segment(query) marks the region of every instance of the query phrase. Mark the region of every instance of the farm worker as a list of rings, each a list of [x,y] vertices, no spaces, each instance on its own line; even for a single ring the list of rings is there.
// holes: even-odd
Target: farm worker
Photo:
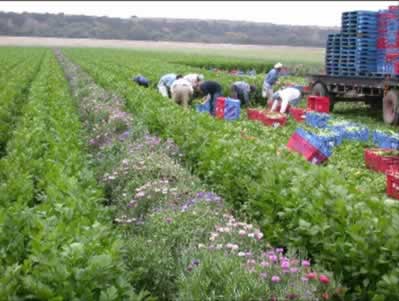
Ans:
[[[281,102],[281,106],[280,113],[284,113],[285,115],[288,105],[288,104],[296,106],[299,102],[301,99],[302,94],[300,88],[296,87],[289,87],[282,89],[273,94],[273,97],[272,97],[274,101],[271,109],[271,113],[275,111],[279,103],[280,102]]]
[[[214,116],[215,112],[214,111],[214,104],[218,96],[219,97],[222,93],[222,88],[220,84],[215,81],[201,81],[199,84],[198,88],[197,88],[200,93],[205,96],[206,100],[205,102],[209,101],[210,107],[210,114]]]
[[[184,78],[180,78],[176,80],[172,83],[171,90],[172,98],[176,103],[184,105],[182,106],[184,107],[188,107],[188,105],[189,101],[192,96],[194,91],[192,86],[190,82],[186,79]]]
[[[237,81],[236,83],[235,81],[231,87],[230,95],[232,98],[239,99],[241,103],[241,105],[249,105],[250,92],[251,93],[255,92],[257,86],[251,85],[243,81]]]
[[[139,75],[133,78],[134,83],[135,81],[138,85],[142,86],[147,87],[149,86],[149,80],[143,76],[141,75]]]
[[[171,98],[170,89],[171,86],[175,80],[182,77],[181,75],[177,75],[172,73],[168,74],[167,74],[161,77],[160,81],[158,83],[158,90],[162,96]]]
[[[199,85],[199,82],[204,80],[204,76],[202,74],[198,74],[192,73],[193,74],[188,74],[184,76],[184,79],[188,80],[191,84],[194,89]]]
[[[268,104],[272,101],[273,91],[273,86],[277,81],[279,77],[279,74],[283,66],[281,63],[276,63],[273,69],[270,70],[265,77],[263,85],[262,97],[266,98]]]

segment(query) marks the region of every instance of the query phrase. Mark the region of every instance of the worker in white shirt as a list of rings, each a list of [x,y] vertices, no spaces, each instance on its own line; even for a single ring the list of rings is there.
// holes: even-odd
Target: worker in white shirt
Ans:
[[[182,78],[182,75],[177,75],[173,73],[169,73],[161,77],[159,82],[158,83],[157,87],[160,94],[165,97],[171,97],[171,92],[170,90],[171,86],[176,79]]]
[[[281,113],[286,113],[289,104],[294,106],[298,105],[301,99],[302,95],[300,88],[296,87],[288,87],[280,90],[273,94],[273,104],[271,109],[271,113],[272,112],[276,111],[277,105],[281,102],[280,114]]]
[[[198,87],[199,83],[199,82],[204,80],[204,76],[202,74],[198,74],[192,73],[184,76],[184,79],[188,80],[191,84],[194,90],[195,89]]]
[[[183,78],[180,78],[175,80],[171,86],[171,91],[172,99],[177,103],[183,105],[183,107],[188,107],[189,102],[194,92],[193,86],[192,85],[187,79]]]

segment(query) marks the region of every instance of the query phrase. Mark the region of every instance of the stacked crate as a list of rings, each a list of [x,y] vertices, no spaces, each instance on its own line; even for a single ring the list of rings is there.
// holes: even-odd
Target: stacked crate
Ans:
[[[378,30],[377,49],[376,64],[377,72],[381,74],[390,74],[394,76],[399,76],[399,6],[391,6],[388,10],[384,10],[379,12],[378,19]]]
[[[346,76],[367,75],[376,71],[376,41],[378,32],[377,31],[377,13],[369,11],[355,11],[351,12],[346,12],[342,14],[342,24],[341,31],[342,37],[341,52],[340,75]]]
[[[336,76],[340,75],[339,72],[340,61],[341,43],[341,34],[339,33],[337,34],[329,34],[327,39],[325,63],[326,69],[327,74],[332,75],[336,75]]]

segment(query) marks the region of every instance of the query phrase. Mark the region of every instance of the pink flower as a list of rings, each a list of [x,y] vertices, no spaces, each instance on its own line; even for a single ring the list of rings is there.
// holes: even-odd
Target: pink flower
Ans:
[[[267,273],[266,272],[262,272],[261,274],[260,272],[260,277],[264,279],[268,278],[267,277]]]
[[[272,280],[273,283],[277,283],[281,281],[280,277],[278,276],[272,276],[271,280]]]
[[[290,270],[291,273],[297,273],[299,271],[298,268],[294,267],[291,267]]]
[[[257,262],[253,259],[248,259],[247,262],[248,265],[255,265],[256,263]]]
[[[282,261],[281,264],[281,268],[284,269],[288,269],[290,266],[289,261]]]
[[[240,236],[245,236],[246,235],[246,231],[242,230],[238,230],[240,231],[238,232]]]
[[[307,279],[311,280],[312,279],[316,279],[317,278],[317,274],[313,272],[311,272],[306,275]]]
[[[271,255],[268,256],[268,257],[271,262],[276,262],[277,260],[277,256],[273,254]]]
[[[263,261],[259,264],[263,267],[267,267],[271,265],[267,262],[267,261]]]
[[[263,233],[259,232],[256,232],[255,235],[255,239],[260,240],[263,238]]]
[[[302,266],[305,267],[309,267],[310,265],[310,261],[306,260],[302,260]]]
[[[319,280],[321,283],[328,284],[330,283],[330,280],[328,276],[322,274],[319,276]]]
[[[276,248],[276,252],[279,253],[283,253],[284,249],[282,248]]]

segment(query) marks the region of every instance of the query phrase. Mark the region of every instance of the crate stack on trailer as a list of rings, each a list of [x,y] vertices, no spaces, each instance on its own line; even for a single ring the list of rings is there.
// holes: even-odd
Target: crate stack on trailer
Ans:
[[[383,76],[388,74],[394,76],[399,76],[399,6],[392,6],[385,10],[377,12],[369,11],[361,11],[343,12],[342,17],[341,32],[337,34],[328,35],[326,51],[326,74],[334,76]]]
[[[378,31],[379,35],[377,41],[377,72],[384,74],[392,74],[398,76],[399,74],[399,6],[391,6],[388,10],[384,10],[379,12],[378,21]]]

